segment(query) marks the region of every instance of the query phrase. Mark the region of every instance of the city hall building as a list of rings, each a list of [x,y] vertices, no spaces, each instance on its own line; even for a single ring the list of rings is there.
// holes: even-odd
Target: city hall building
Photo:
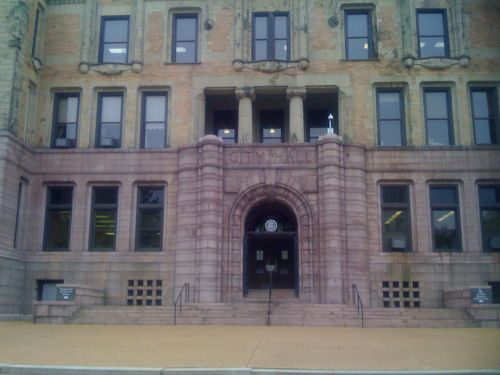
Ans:
[[[360,296],[368,319],[371,313],[432,309],[467,308],[480,298],[470,290],[479,288],[489,306],[500,301],[500,33],[500,3],[495,0],[81,0],[3,0],[0,4],[0,213],[0,314],[29,315],[41,306],[60,305],[61,288],[76,290],[77,312],[93,304],[120,311],[142,311],[145,316],[156,307],[171,308],[179,294],[189,305],[235,307],[234,312],[267,301],[270,275],[273,281],[273,300],[283,308],[351,306]]]

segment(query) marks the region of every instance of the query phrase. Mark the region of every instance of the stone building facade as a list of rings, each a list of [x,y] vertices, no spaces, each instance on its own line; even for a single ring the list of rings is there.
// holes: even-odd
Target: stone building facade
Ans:
[[[185,282],[191,285],[191,302],[203,303],[256,301],[267,286],[266,265],[274,266],[275,285],[284,299],[302,303],[348,304],[355,283],[366,305],[377,307],[443,307],[443,291],[477,285],[490,285],[497,296],[500,285],[500,120],[499,116],[500,62],[500,4],[494,0],[375,0],[369,1],[329,0],[3,0],[0,5],[1,66],[0,107],[0,314],[30,314],[34,300],[52,298],[52,286],[58,283],[90,285],[105,290],[106,305],[170,305]]]

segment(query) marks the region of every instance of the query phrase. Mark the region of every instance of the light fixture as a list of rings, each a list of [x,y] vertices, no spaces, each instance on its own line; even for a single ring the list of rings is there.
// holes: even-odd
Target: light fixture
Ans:
[[[443,41],[439,41],[435,43],[435,47],[438,48],[444,48],[444,43]]]
[[[329,125],[327,132],[327,134],[335,134],[334,131],[333,126],[332,128],[332,123],[334,118],[332,113],[329,113],[328,117]]]
[[[275,129],[272,128],[268,131],[272,134],[276,133],[275,132]]]
[[[368,43],[364,43],[363,47],[364,49],[368,49]]]
[[[402,214],[403,211],[396,211],[393,215],[386,220],[384,224],[387,225],[388,225],[398,217]]]
[[[439,218],[438,217],[437,222],[442,222],[447,219],[451,216],[455,214],[455,212],[454,211],[450,211],[448,212]]]
[[[223,132],[225,134],[230,134],[230,130],[228,129],[224,129]]]
[[[126,48],[108,48],[109,53],[114,54],[121,54],[126,53]]]

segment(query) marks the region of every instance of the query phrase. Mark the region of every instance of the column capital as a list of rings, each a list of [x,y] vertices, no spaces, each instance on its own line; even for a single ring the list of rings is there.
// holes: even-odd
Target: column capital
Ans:
[[[255,100],[255,90],[254,88],[249,86],[245,86],[245,87],[236,88],[235,90],[235,94],[238,100],[248,97],[249,98],[252,100]]]
[[[303,99],[306,97],[307,91],[305,87],[288,87],[286,90],[287,99],[290,99],[295,96],[301,97]]]

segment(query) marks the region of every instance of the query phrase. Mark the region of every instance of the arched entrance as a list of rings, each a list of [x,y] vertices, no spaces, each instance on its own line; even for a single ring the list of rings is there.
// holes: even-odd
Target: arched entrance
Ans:
[[[273,265],[273,288],[294,290],[297,296],[299,288],[297,225],[296,216],[291,209],[282,203],[265,201],[256,206],[249,212],[245,221],[245,234],[243,238],[243,289],[245,296],[249,289],[268,289],[269,277],[266,266]]]

